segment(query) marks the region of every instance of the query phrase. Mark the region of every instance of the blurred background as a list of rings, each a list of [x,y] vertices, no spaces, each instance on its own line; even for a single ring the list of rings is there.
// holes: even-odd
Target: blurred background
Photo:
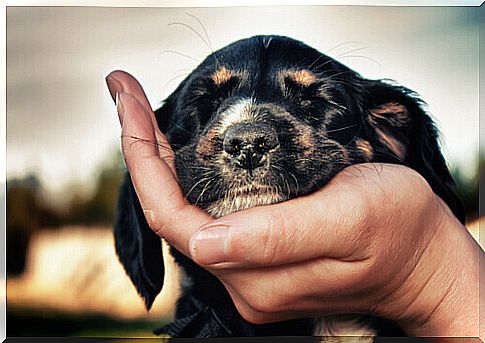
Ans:
[[[468,226],[478,238],[478,179],[485,171],[485,160],[479,153],[479,74],[478,33],[479,16],[477,8],[344,6],[324,7],[264,7],[188,8],[7,7],[7,336],[55,336],[150,337],[152,330],[171,318],[177,291],[177,272],[170,259],[163,294],[158,297],[152,310],[147,313],[117,259],[113,247],[112,226],[118,187],[124,171],[124,163],[119,150],[119,125],[114,106],[105,86],[104,77],[113,69],[124,69],[137,77],[144,87],[152,106],[156,107],[207,54],[235,40],[258,34],[280,34],[299,39],[337,59],[370,78],[389,78],[417,91],[425,101],[442,132],[442,147],[457,182],[457,188],[466,205]]]

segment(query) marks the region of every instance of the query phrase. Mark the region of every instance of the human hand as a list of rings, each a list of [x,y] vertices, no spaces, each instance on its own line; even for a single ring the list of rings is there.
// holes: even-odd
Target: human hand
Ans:
[[[350,167],[338,175],[323,189],[311,195],[275,205],[251,209],[215,220],[185,200],[176,181],[173,165],[173,155],[164,136],[159,132],[149,105],[139,84],[130,75],[116,71],[107,77],[112,95],[118,92],[118,108],[122,125],[122,140],[123,152],[136,190],[150,227],[178,249],[218,277],[224,283],[241,315],[251,322],[262,323],[312,315],[335,313],[366,312],[396,320],[412,335],[478,335],[478,266],[484,254],[439,198],[435,196],[423,178],[409,168],[393,165],[363,165]],[[162,145],[163,149],[157,149],[155,141]]]
[[[241,315],[253,322],[262,323],[302,316],[341,313],[368,313],[397,321],[408,334],[416,336],[478,336],[479,265],[484,262],[483,252],[441,199],[434,194],[424,179],[413,170],[399,165],[365,164],[350,167],[337,175],[321,190],[311,195],[276,205],[252,209],[224,217],[204,225],[191,239],[191,258],[218,276],[227,287]]]

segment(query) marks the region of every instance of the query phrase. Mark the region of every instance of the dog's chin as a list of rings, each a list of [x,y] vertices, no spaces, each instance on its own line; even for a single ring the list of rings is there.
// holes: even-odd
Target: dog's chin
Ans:
[[[215,217],[221,217],[229,214],[247,209],[252,207],[268,205],[288,200],[287,196],[275,191],[269,187],[255,187],[248,186],[236,189],[233,189],[222,198],[216,200],[208,205],[205,209],[209,214]]]

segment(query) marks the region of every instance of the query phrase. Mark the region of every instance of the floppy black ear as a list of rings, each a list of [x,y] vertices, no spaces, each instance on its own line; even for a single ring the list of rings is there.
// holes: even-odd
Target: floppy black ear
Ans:
[[[163,285],[164,269],[161,240],[150,228],[146,221],[142,209],[135,191],[129,174],[127,172],[121,187],[118,202],[114,234],[116,251],[120,261],[140,295],[144,300],[147,311],[151,308],[156,296],[160,293]],[[162,132],[165,132],[168,127],[173,110],[173,102],[170,97],[164,103],[162,107],[155,111],[157,122]]]
[[[438,131],[430,116],[426,114],[422,107],[424,103],[419,99],[415,93],[406,88],[385,83],[381,81],[369,81],[365,86],[367,97],[365,106],[368,126],[373,132],[369,136],[375,137],[372,147],[379,147],[375,160],[381,159],[386,162],[398,162],[408,166],[419,172],[428,182],[435,193],[445,201],[460,221],[464,222],[465,217],[462,203],[454,191],[454,183],[441,151],[439,144]],[[392,157],[387,159],[380,156],[387,156]]]
[[[161,239],[150,228],[147,223],[130,178],[128,172],[124,179],[120,192],[118,203],[114,234],[116,251],[119,259],[134,285],[140,295],[144,300],[147,311],[151,308],[155,298],[160,292],[162,288],[164,275],[164,269],[162,252]]]
[[[155,116],[158,126],[162,133],[165,133],[170,125],[175,108],[175,99],[177,92],[176,91],[166,99],[161,107],[154,111]]]

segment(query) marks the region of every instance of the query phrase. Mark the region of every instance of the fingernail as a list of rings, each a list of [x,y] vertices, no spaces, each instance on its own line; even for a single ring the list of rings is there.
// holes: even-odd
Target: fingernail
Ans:
[[[108,75],[105,80],[106,80],[107,85],[111,96],[114,102],[115,100],[116,102],[116,94],[123,92],[123,88],[121,84],[115,78],[110,75]]]
[[[115,97],[115,101],[118,114],[119,120],[121,125],[123,124],[124,108],[120,95],[120,93],[116,93]]]
[[[192,258],[194,258],[199,263],[208,265],[226,261],[228,252],[229,234],[229,227],[223,225],[209,228],[200,231],[196,233],[191,237],[189,245]]]

